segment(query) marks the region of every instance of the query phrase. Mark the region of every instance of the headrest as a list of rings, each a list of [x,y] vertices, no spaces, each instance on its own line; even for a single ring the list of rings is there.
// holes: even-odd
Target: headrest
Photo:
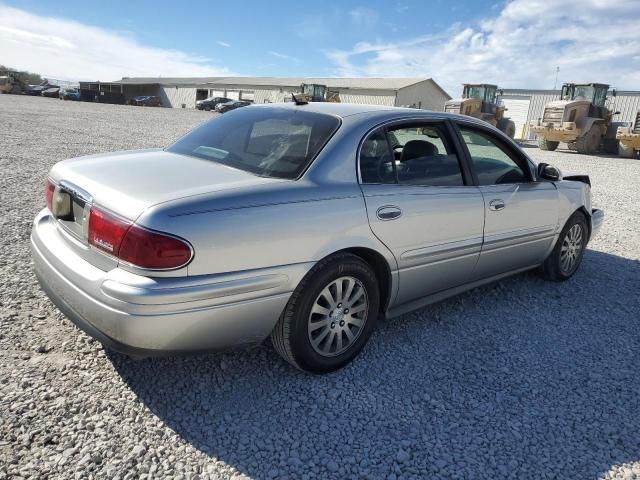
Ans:
[[[401,162],[417,158],[431,156],[439,154],[438,149],[435,145],[430,142],[422,140],[411,140],[404,145],[401,156]]]

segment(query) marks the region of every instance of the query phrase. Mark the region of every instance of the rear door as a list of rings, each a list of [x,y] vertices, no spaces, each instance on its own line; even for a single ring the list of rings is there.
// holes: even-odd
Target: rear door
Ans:
[[[458,122],[461,141],[465,146],[474,177],[483,196],[485,221],[482,251],[474,275],[475,279],[484,278],[514,270],[534,266],[541,263],[549,253],[558,225],[558,192],[553,182],[535,182],[525,156],[498,134],[490,129],[463,122]]]
[[[473,272],[481,249],[484,215],[484,202],[480,190],[471,184],[471,177],[467,166],[460,161],[453,138],[454,131],[447,121],[423,121],[406,121],[379,128],[368,135],[362,144],[359,155],[360,180],[372,232],[395,254],[399,269],[399,289],[395,304],[400,305],[430,294],[465,283]]]

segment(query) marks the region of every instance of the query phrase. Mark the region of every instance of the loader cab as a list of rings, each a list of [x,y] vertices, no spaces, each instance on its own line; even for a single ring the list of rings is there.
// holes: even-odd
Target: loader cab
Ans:
[[[480,112],[484,114],[496,115],[497,100],[496,96],[497,92],[497,86],[489,84],[464,84],[462,99],[471,99],[480,101]]]
[[[492,103],[496,104],[496,98],[497,86],[488,84],[465,84],[463,89],[463,93],[462,97],[465,99],[475,99],[479,100],[483,102]]]
[[[610,85],[593,83],[589,84],[572,84],[566,83],[562,85],[561,98],[563,100],[585,100],[590,102],[597,107],[604,107]]]
[[[327,85],[315,84],[307,84],[303,83],[301,86],[301,91],[304,96],[308,96],[309,99],[314,102],[321,102],[326,99],[327,89]]]
[[[597,118],[606,118],[609,112],[605,105],[607,98],[607,93],[609,89],[609,85],[596,83],[580,84],[565,83],[562,87],[561,94],[561,100],[572,101],[590,101],[589,116]]]

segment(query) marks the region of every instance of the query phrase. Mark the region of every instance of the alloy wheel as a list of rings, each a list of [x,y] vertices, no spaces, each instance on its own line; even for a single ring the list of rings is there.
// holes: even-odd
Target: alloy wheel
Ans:
[[[579,224],[574,224],[567,233],[564,238],[560,253],[560,268],[564,274],[571,274],[577,266],[583,247],[583,227]]]
[[[308,338],[315,352],[323,356],[328,357],[339,355],[349,349],[357,339],[363,330],[367,318],[369,303],[366,290],[362,282],[352,276],[345,276],[334,280],[324,287],[316,299],[312,306],[308,321]]]

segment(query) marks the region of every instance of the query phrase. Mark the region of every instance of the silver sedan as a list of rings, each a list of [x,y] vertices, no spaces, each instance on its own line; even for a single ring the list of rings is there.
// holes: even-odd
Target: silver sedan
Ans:
[[[43,288],[68,319],[112,349],[135,355],[218,349],[260,342],[270,336],[277,351],[294,366],[315,373],[332,371],[350,362],[364,346],[382,315],[392,317],[512,274],[536,268],[553,281],[570,279],[580,265],[587,243],[602,223],[603,211],[591,207],[590,181],[586,175],[565,176],[550,164],[535,165],[513,141],[492,127],[468,117],[409,109],[325,103],[250,106],[208,121],[167,148],[98,155],[58,162],[48,175],[45,207],[35,219],[31,239],[35,270]]]

